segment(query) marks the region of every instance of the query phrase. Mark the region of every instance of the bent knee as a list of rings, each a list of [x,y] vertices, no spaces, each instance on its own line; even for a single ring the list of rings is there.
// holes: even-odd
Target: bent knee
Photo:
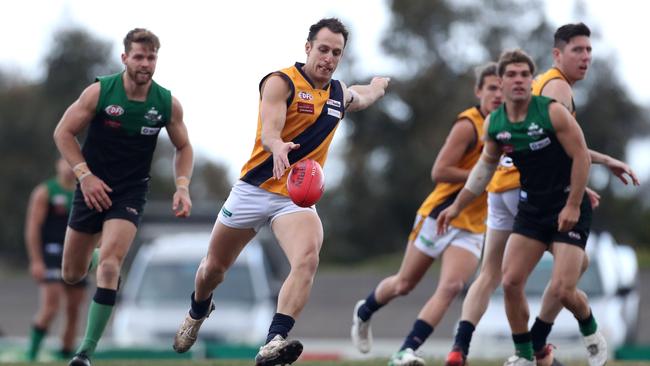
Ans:
[[[464,288],[464,282],[460,280],[454,280],[452,281],[447,281],[443,283],[439,283],[438,287],[436,291],[440,295],[446,298],[451,299],[455,298]]]
[[[72,268],[63,266],[65,267],[62,270],[61,276],[63,281],[69,285],[74,285],[80,282],[86,277],[87,273],[85,270],[77,269]]]
[[[292,266],[292,271],[297,271],[306,275],[312,276],[316,273],[319,263],[319,255],[317,251],[310,251],[304,255],[299,257]]]
[[[416,286],[418,282],[412,279],[406,278],[399,278],[397,281],[397,285],[395,291],[398,296],[405,296],[409,294]]]

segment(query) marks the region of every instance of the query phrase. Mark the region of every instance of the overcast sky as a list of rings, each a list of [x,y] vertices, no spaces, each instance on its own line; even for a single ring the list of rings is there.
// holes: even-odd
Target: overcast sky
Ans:
[[[295,61],[305,61],[304,45],[308,27],[321,17],[338,16],[347,24],[351,32],[350,50],[358,61],[355,71],[362,76],[391,73],[396,64],[383,57],[379,48],[379,41],[389,23],[389,12],[383,0],[341,0],[298,2],[285,0],[275,1],[239,1],[207,2],[186,0],[182,2],[113,0],[109,2],[81,0],[22,0],[0,3],[2,43],[0,66],[31,78],[42,77],[43,58],[51,43],[53,31],[66,26],[80,26],[113,43],[116,60],[121,52],[121,41],[127,31],[135,27],[147,27],[159,36],[162,44],[155,79],[170,90],[182,102],[192,142],[200,153],[227,165],[232,179],[236,178],[241,166],[248,157],[252,148],[257,118],[257,82],[267,73],[290,65]],[[588,2],[585,22],[599,26],[604,43],[594,50],[594,54],[616,55],[617,71],[637,102],[650,106],[650,91],[646,69],[650,51],[640,39],[648,32],[641,28],[646,21],[643,1],[620,0],[615,2]],[[573,1],[547,0],[547,11],[552,25],[576,21],[572,14]],[[646,161],[630,157],[634,167],[645,175],[649,169]],[[341,143],[344,132],[339,131],[335,143]]]

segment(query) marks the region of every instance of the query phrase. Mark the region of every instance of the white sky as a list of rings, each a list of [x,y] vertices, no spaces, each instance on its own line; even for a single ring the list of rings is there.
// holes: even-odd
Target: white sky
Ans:
[[[351,31],[349,49],[358,61],[355,73],[369,77],[374,74],[391,73],[396,63],[383,57],[379,48],[379,41],[389,22],[389,13],[384,0],[339,0],[298,2],[285,0],[263,1],[230,1],[210,2],[187,0],[181,2],[140,0],[100,2],[85,0],[22,0],[0,3],[3,20],[0,24],[1,43],[0,66],[17,72],[29,78],[42,77],[43,58],[51,42],[53,31],[64,26],[81,26],[100,37],[113,42],[116,61],[122,49],[121,42],[126,32],[135,27],[149,28],[159,36],[162,44],[155,79],[170,90],[182,102],[192,142],[198,152],[226,164],[233,180],[251,151],[256,124],[259,79],[267,73],[305,59],[304,44],[309,26],[321,17],[334,16],[341,18]],[[644,1],[620,0],[616,2],[588,2],[586,23],[600,25],[604,44],[594,50],[595,54],[617,52],[618,72],[637,102],[650,106],[650,90],[644,64],[650,57],[650,48],[643,46],[641,40],[646,31],[641,28],[645,23]],[[571,15],[573,1],[547,0],[548,17],[554,25],[577,21]],[[630,161],[641,173],[648,174],[648,163]],[[342,143],[340,130],[334,143]]]

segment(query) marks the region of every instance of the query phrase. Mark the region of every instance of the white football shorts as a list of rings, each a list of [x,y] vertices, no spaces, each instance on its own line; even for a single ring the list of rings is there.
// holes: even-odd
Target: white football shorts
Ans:
[[[488,192],[488,207],[487,226],[491,229],[505,231],[512,231],[515,217],[518,211],[519,195],[520,189],[518,188],[496,193]]]
[[[484,239],[484,233],[478,234],[465,230],[450,226],[445,234],[441,235],[437,235],[436,220],[428,216],[426,217],[417,215],[410,237],[416,247],[425,254],[433,258],[438,258],[445,249],[450,245],[462,248],[467,250],[474,254],[477,258],[480,258]]]
[[[317,212],[315,206],[307,207],[300,207],[293,203],[290,198],[279,194],[269,192],[251,184],[238,180],[233,186],[229,195],[218,215],[218,220],[228,227],[240,229],[247,229],[252,228],[257,232],[265,225],[269,225],[278,217],[286,214],[303,211]]]

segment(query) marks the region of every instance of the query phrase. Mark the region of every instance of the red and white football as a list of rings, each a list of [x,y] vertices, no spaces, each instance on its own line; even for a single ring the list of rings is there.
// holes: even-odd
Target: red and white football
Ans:
[[[294,164],[288,175],[287,184],[287,189],[290,197],[295,204],[301,207],[309,207],[317,203],[321,197],[324,191],[324,175],[320,164],[314,160],[310,159],[304,159]]]

